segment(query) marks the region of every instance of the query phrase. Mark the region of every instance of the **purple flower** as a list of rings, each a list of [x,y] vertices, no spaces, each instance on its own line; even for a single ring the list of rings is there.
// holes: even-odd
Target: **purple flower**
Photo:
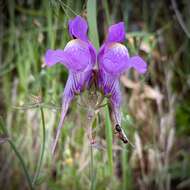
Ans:
[[[121,103],[121,95],[119,83],[119,78],[121,74],[130,68],[134,68],[140,73],[145,73],[147,69],[147,66],[143,59],[138,56],[129,57],[128,49],[120,43],[125,40],[125,28],[123,22],[110,26],[109,29],[107,38],[104,43],[101,47],[98,54],[98,75],[93,75],[93,68],[96,62],[96,50],[88,39],[87,33],[88,27],[86,22],[81,16],[76,16],[74,19],[69,21],[69,33],[73,39],[69,41],[63,50],[47,50],[45,57],[45,62],[48,67],[54,66],[58,62],[62,64],[68,69],[69,73],[68,79],[64,91],[62,101],[62,106],[61,117],[54,142],[52,152],[54,152],[58,139],[64,120],[66,114],[70,103],[76,94],[80,94],[85,88],[89,88],[92,81],[92,77],[99,77],[94,81],[98,81],[98,90],[102,91],[103,95],[109,97],[117,125],[121,123],[120,109]],[[117,129],[119,129],[119,134],[124,142],[127,142],[127,139],[123,133],[122,129],[118,126]]]
[[[87,33],[88,27],[86,22],[81,16],[76,16],[74,19],[69,21],[69,32],[73,40],[69,41],[63,50],[57,49],[59,50],[47,50],[45,57],[45,62],[48,67],[54,66],[58,62],[62,64],[68,69],[69,73],[68,79],[63,93],[62,101],[62,105],[61,118],[58,126],[55,140],[54,140],[52,152],[54,152],[63,123],[66,114],[70,103],[76,94],[79,94],[85,88],[89,86],[93,67],[96,61],[96,52],[90,41],[88,40]]]
[[[130,68],[134,68],[137,72],[141,74],[145,73],[147,69],[147,65],[143,59],[138,56],[129,57],[129,54],[127,49],[124,45],[120,44],[125,40],[125,27],[123,22],[120,22],[109,27],[108,34],[106,39],[104,43],[101,47],[98,54],[98,58],[99,76],[98,81],[99,79],[99,88],[102,90],[104,94],[110,98],[111,106],[112,106],[112,110],[114,114],[116,122],[120,125],[121,123],[120,107],[121,105],[121,94],[119,84],[119,78],[121,74]]]

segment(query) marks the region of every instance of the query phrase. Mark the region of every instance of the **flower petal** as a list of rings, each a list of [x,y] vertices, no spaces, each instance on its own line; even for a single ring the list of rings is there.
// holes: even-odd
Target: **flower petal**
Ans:
[[[60,119],[56,134],[56,136],[53,142],[52,150],[52,154],[54,154],[55,149],[59,138],[60,134],[62,128],[66,113],[67,113],[68,109],[68,108],[73,97],[64,97],[63,100],[61,112],[61,119]]]
[[[128,61],[128,66],[129,64],[131,68],[132,67],[136,70],[137,70],[138,73],[143,74],[147,71],[147,65],[145,61],[139,56],[135,56],[131,57]]]
[[[129,57],[128,51],[126,47],[123,45],[119,43],[112,43],[109,45],[105,46],[104,52],[100,52],[99,61],[99,67],[104,69],[104,70],[110,74],[115,75],[113,76],[117,76],[119,75],[126,70],[129,66],[126,61]]]
[[[115,80],[114,84],[112,88],[112,91],[110,99],[113,113],[115,118],[116,123],[120,125],[121,125],[121,116],[120,112],[121,102],[122,98],[120,89],[119,80]]]
[[[75,18],[69,21],[69,32],[72,37],[78,38],[84,41],[88,41],[87,33],[88,27],[86,20],[80,16],[76,16]]]
[[[120,87],[119,83],[119,79],[108,73],[103,70],[99,70],[99,88],[103,90],[104,94],[109,97],[111,103],[111,107],[114,114],[115,119],[118,125],[119,124],[120,126],[121,122],[121,117],[120,113],[121,101],[122,100],[121,95]]]
[[[52,66],[58,62],[59,62],[65,65],[68,70],[71,70],[76,72],[81,71],[83,71],[90,63],[90,65],[94,64],[92,62],[91,53],[89,49],[89,44],[82,41],[78,39],[76,39],[69,42],[68,42],[64,50],[47,50],[46,54],[45,55],[45,61],[48,67]]]
[[[63,50],[59,50],[59,49],[54,51],[54,50],[49,49],[46,51],[45,58],[45,62],[48,67],[50,67],[57,63],[58,62],[65,62],[65,57],[64,52]]]
[[[70,69],[72,69],[74,71],[81,71],[85,69],[88,65],[92,65],[91,66],[95,63],[92,62],[92,57],[91,53],[89,49],[89,44],[78,39],[77,39],[70,41],[66,46],[64,50],[68,57],[68,58],[70,65]]]
[[[68,108],[71,102],[75,95],[81,92],[85,86],[86,85],[88,85],[89,81],[91,78],[92,70],[87,70],[87,71],[76,73],[74,73],[70,72],[69,75],[64,91],[62,101],[62,103],[61,118],[57,129],[56,136],[54,140],[52,149],[52,153],[54,153],[62,127],[63,127],[63,123],[65,118],[65,116],[68,110]]]
[[[147,69],[147,65],[145,61],[139,56],[134,56],[130,58],[129,57],[128,51],[127,48],[123,45],[119,43],[112,43],[108,45],[104,45],[100,50],[98,57],[99,64],[99,68],[100,68],[104,69],[107,73],[111,74],[114,76],[118,76],[130,68],[133,68],[138,71],[137,72],[141,74],[145,73]]]
[[[106,41],[107,42],[123,42],[125,39],[125,27],[124,22],[119,22],[119,23],[112,25],[109,27],[108,34]]]
[[[89,49],[91,56],[92,63],[95,64],[96,62],[96,53],[97,55],[96,50],[92,43],[90,41],[88,42],[89,46]]]

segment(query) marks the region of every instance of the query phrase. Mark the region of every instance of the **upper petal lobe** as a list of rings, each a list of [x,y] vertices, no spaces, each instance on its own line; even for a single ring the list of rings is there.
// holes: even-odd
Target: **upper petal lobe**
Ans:
[[[89,40],[88,39],[87,34],[88,26],[86,20],[80,16],[76,16],[75,18],[69,21],[69,32],[71,36],[82,40],[85,41]]]
[[[108,34],[106,41],[107,42],[123,42],[125,39],[125,27],[124,22],[119,22],[119,23],[112,25],[109,27]]]

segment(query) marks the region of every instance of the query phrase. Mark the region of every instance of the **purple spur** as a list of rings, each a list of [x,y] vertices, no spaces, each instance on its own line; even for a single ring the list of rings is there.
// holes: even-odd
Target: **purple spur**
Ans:
[[[128,49],[120,43],[125,40],[125,27],[123,22],[118,23],[113,25],[109,27],[107,38],[101,47],[98,54],[96,54],[96,51],[92,44],[89,40],[87,34],[88,27],[87,23],[84,18],[77,16],[75,18],[69,21],[69,34],[74,39],[70,40],[62,51],[61,49],[55,50],[47,50],[45,57],[45,62],[48,67],[54,66],[58,62],[62,64],[68,69],[69,73],[68,79],[63,93],[62,102],[61,118],[58,126],[56,136],[53,145],[52,152],[54,152],[60,133],[64,120],[66,114],[69,106],[72,100],[76,94],[80,94],[83,90],[89,88],[92,81],[91,81],[93,74],[93,70],[96,64],[97,59],[98,71],[97,79],[98,83],[98,90],[103,93],[103,95],[109,98],[112,110],[114,114],[115,120],[118,125],[122,124],[121,123],[120,109],[121,105],[121,94],[119,84],[119,78],[121,74],[130,68],[134,68],[141,74],[145,73],[147,69],[147,66],[143,59],[138,56],[129,57]]]

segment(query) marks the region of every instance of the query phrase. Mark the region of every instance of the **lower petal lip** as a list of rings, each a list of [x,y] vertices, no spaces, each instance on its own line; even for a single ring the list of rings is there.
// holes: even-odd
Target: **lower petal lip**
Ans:
[[[147,65],[145,61],[139,56],[134,56],[132,57],[128,60],[130,67],[134,68],[139,74],[144,74],[147,70]]]

